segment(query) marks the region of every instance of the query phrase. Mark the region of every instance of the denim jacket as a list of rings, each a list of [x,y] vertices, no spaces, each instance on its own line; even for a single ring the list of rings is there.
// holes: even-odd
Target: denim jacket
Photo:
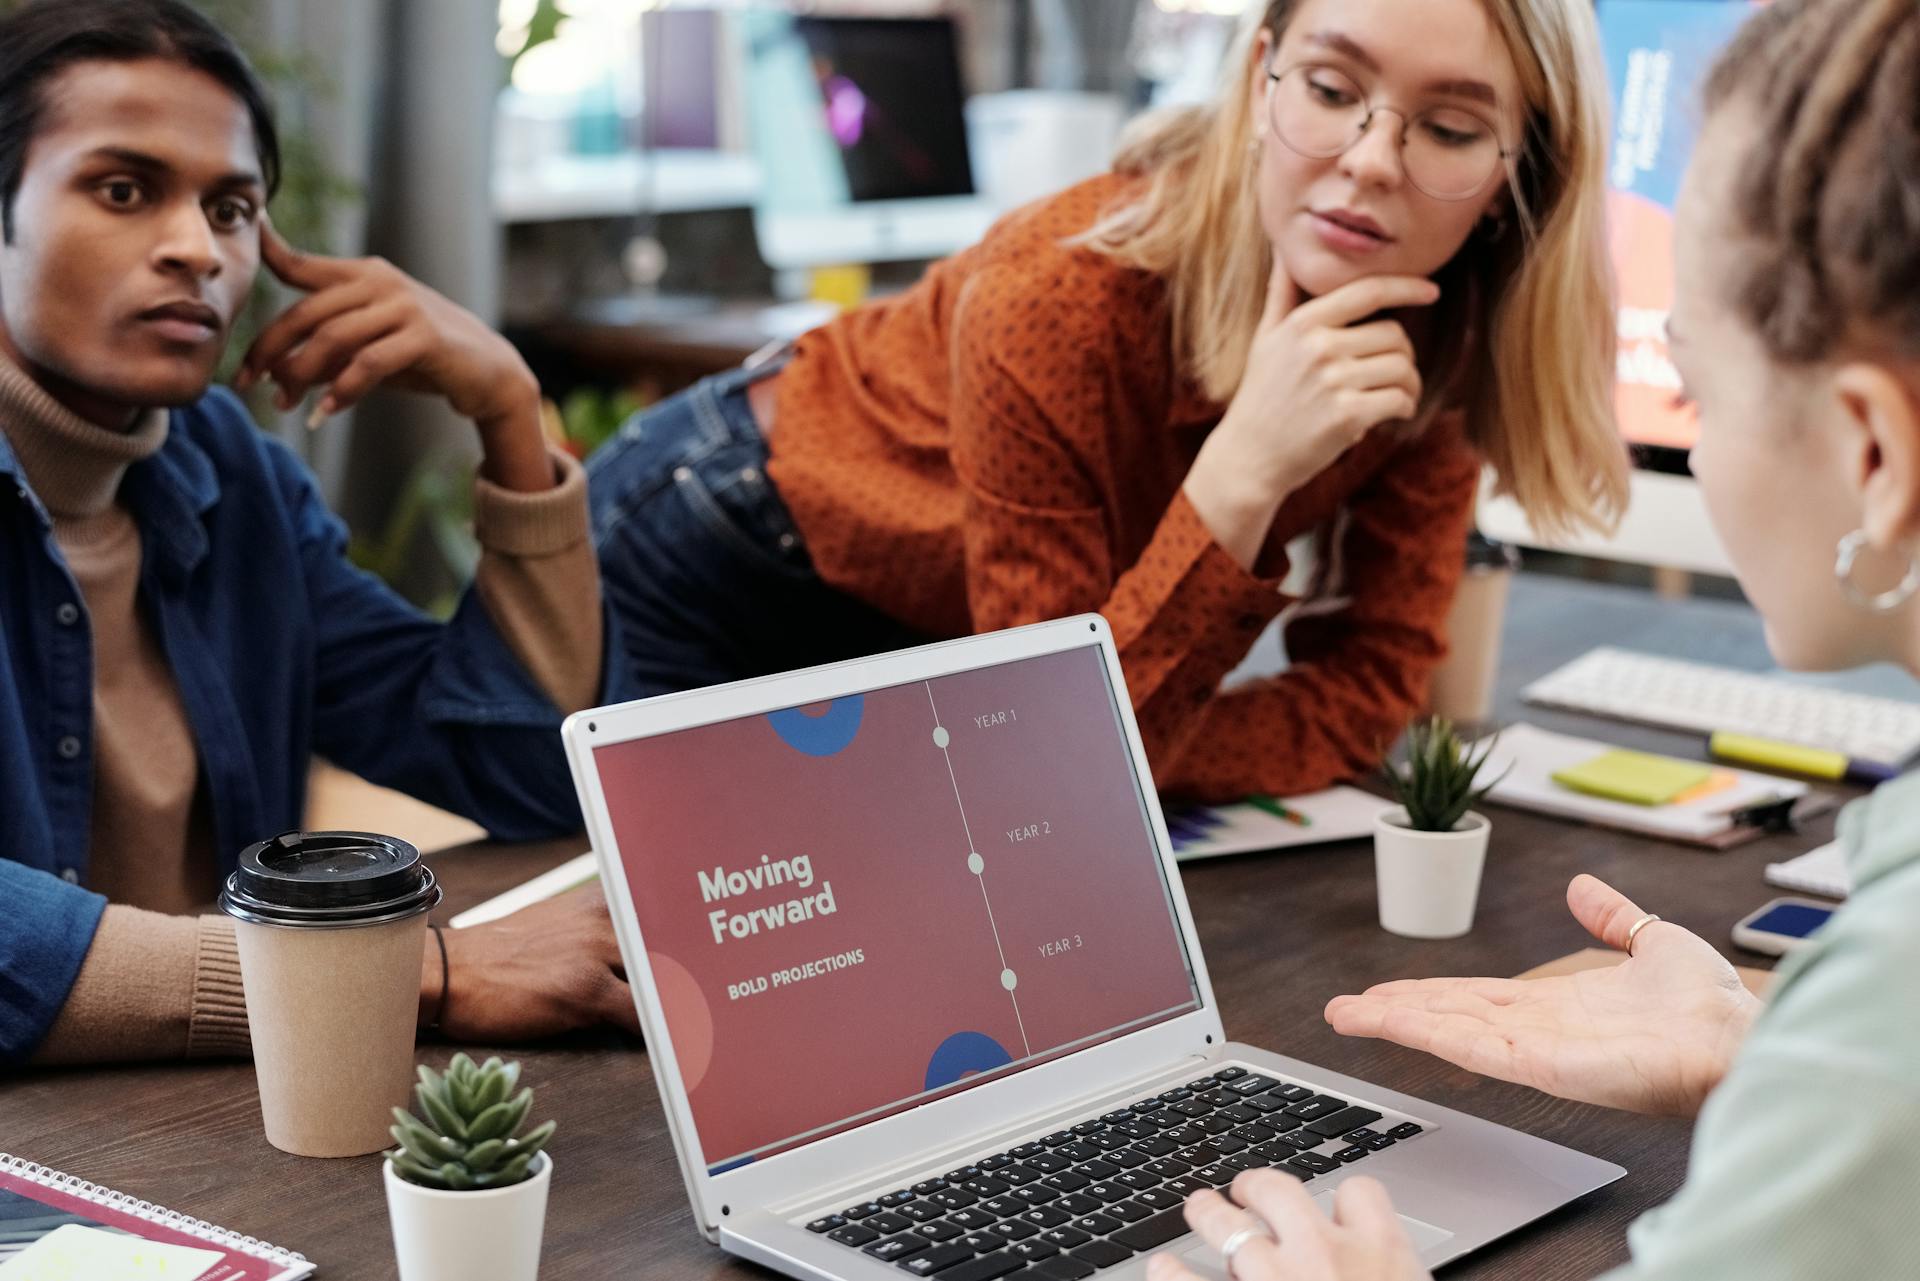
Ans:
[[[219,388],[174,413],[162,449],[127,470],[120,493],[142,536],[140,596],[173,674],[197,745],[222,879],[245,845],[300,824],[310,752],[370,779],[469,817],[500,839],[531,839],[576,831],[581,820],[557,730],[561,715],[511,651],[472,591],[445,625],[423,614],[345,559],[346,533],[293,453],[256,429],[235,397]],[[93,664],[85,604],[55,541],[51,521],[4,436],[0,434],[0,902],[0,1065],[24,1060],[59,1013],[86,955],[106,900],[87,889],[92,791]],[[615,675],[626,668],[609,633],[602,672]]]

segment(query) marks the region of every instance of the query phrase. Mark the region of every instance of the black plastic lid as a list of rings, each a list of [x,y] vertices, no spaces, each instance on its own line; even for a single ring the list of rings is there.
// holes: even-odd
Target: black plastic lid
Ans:
[[[416,846],[398,838],[366,832],[325,831],[305,833],[289,832],[245,848],[219,900],[222,910],[238,919],[263,924],[326,928],[377,924],[428,911],[440,901],[441,892],[430,869],[422,863]]]

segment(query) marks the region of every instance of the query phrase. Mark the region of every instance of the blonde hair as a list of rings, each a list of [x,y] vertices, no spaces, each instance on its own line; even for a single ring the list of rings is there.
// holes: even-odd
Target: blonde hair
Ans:
[[[1627,461],[1612,411],[1616,328],[1605,232],[1605,73],[1589,0],[1483,0],[1514,61],[1526,110],[1525,137],[1516,160],[1516,232],[1490,240],[1476,236],[1437,276],[1444,292],[1432,330],[1440,340],[1421,356],[1428,391],[1420,421],[1443,409],[1463,408],[1468,437],[1492,464],[1502,490],[1516,498],[1542,533],[1613,527],[1627,499]],[[1256,35],[1263,28],[1277,45],[1300,0],[1270,0],[1230,61],[1216,102],[1146,117],[1124,139],[1114,167],[1145,184],[1129,203],[1104,215],[1079,242],[1167,280],[1175,350],[1182,367],[1214,401],[1229,401],[1243,378],[1272,266],[1272,250],[1261,223],[1249,146],[1255,135],[1249,83]]]

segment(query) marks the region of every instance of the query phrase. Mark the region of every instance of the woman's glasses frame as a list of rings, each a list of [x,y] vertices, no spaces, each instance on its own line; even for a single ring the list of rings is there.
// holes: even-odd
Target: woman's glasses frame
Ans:
[[[1268,88],[1266,107],[1269,125],[1283,145],[1309,159],[1329,159],[1343,154],[1366,137],[1379,113],[1389,110],[1403,121],[1398,140],[1401,167],[1411,185],[1433,199],[1462,202],[1480,195],[1497,172],[1503,169],[1517,193],[1516,150],[1502,144],[1498,128],[1481,112],[1462,106],[1427,107],[1411,113],[1393,105],[1374,101],[1356,78],[1339,67],[1323,62],[1303,61],[1277,71],[1270,66],[1266,70]],[[1439,111],[1462,114],[1480,123],[1497,145],[1497,155],[1469,190],[1441,191],[1421,181],[1415,172],[1416,165],[1409,162],[1410,137],[1417,122]],[[1280,86],[1295,75],[1309,76],[1316,71],[1336,76],[1354,88],[1357,126],[1344,141],[1318,148],[1301,144],[1297,135],[1290,137],[1282,119]]]

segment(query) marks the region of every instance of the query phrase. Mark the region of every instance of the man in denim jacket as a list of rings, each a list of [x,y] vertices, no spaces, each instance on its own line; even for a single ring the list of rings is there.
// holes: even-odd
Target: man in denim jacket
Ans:
[[[620,671],[603,624],[581,469],[545,448],[536,382],[512,348],[471,315],[384,263],[303,256],[279,241],[264,216],[279,159],[271,112],[247,63],[218,30],[178,0],[44,0],[0,22],[0,1064],[246,1052],[247,1028],[230,925],[206,909],[244,844],[299,826],[310,754],[474,819],[504,840],[553,836],[580,821],[556,730],[561,714],[613,697],[600,673]],[[294,455],[256,430],[234,396],[209,384],[232,323],[261,265],[305,294],[249,350],[239,382],[274,381],[283,409],[319,392],[312,422],[350,406],[381,382],[440,396],[477,426],[484,453],[474,501],[482,555],[475,586],[447,625],[428,619],[345,559],[345,532]],[[422,962],[422,1004],[453,1035],[489,1039],[535,1036],[597,1021],[636,1022],[603,902],[591,892],[552,902],[495,926],[447,936],[447,988],[433,937]]]

